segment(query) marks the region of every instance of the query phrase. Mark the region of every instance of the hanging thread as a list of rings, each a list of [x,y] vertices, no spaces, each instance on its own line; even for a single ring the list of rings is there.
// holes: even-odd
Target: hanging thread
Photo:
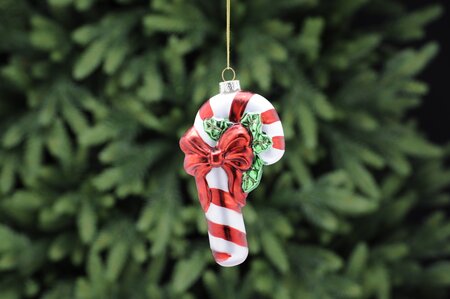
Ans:
[[[231,5],[231,0],[226,0],[226,54],[227,64],[226,68],[223,69],[222,73],[222,77],[223,81],[228,81],[225,79],[225,75],[226,71],[231,71],[233,76],[231,80],[234,80],[236,76],[235,71],[230,65],[230,34],[231,36],[230,29],[230,25]]]

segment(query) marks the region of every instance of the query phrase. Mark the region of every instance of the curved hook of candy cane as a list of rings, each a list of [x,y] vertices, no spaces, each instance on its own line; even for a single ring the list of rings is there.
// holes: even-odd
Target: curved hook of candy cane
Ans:
[[[266,133],[272,140],[273,146],[259,155],[267,166],[280,160],[284,154],[285,150],[285,141],[283,127],[278,115],[272,104],[265,98],[257,94],[253,94],[247,101],[244,113],[259,113],[261,114],[263,126],[262,131]],[[211,146],[215,146],[216,142],[210,138],[203,128],[203,120],[209,118],[214,117],[218,119],[228,119],[233,100],[238,93],[223,94],[218,94],[207,101],[200,109],[196,116],[194,124],[195,127],[204,141]]]

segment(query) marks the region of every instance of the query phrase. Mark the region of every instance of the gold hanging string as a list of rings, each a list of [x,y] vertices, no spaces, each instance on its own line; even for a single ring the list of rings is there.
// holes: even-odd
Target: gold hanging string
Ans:
[[[223,81],[227,81],[225,78],[225,73],[228,71],[232,72],[232,76],[233,76],[231,80],[234,80],[236,76],[235,71],[230,65],[230,24],[231,4],[231,0],[226,0],[226,44],[227,64],[226,68],[223,69],[222,73],[222,77]]]

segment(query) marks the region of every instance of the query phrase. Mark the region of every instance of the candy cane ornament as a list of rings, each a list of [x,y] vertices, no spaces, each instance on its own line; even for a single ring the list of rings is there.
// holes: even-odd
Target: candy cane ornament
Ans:
[[[187,173],[195,177],[200,202],[205,214],[208,225],[208,232],[211,250],[217,263],[223,266],[234,266],[244,262],[248,254],[248,248],[242,210],[246,203],[247,194],[258,186],[262,176],[263,166],[275,163],[283,156],[285,149],[283,128],[277,112],[268,100],[257,94],[241,91],[239,81],[233,80],[220,83],[220,94],[209,99],[199,110],[196,116],[194,124],[183,136],[180,141],[180,146],[185,155],[184,167]]]

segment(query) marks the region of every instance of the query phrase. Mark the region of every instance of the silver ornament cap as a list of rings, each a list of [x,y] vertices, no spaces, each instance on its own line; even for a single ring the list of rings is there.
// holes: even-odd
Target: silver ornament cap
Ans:
[[[220,93],[223,94],[231,93],[236,92],[241,90],[239,80],[229,80],[231,81],[227,81],[221,82],[219,83],[220,89]]]

